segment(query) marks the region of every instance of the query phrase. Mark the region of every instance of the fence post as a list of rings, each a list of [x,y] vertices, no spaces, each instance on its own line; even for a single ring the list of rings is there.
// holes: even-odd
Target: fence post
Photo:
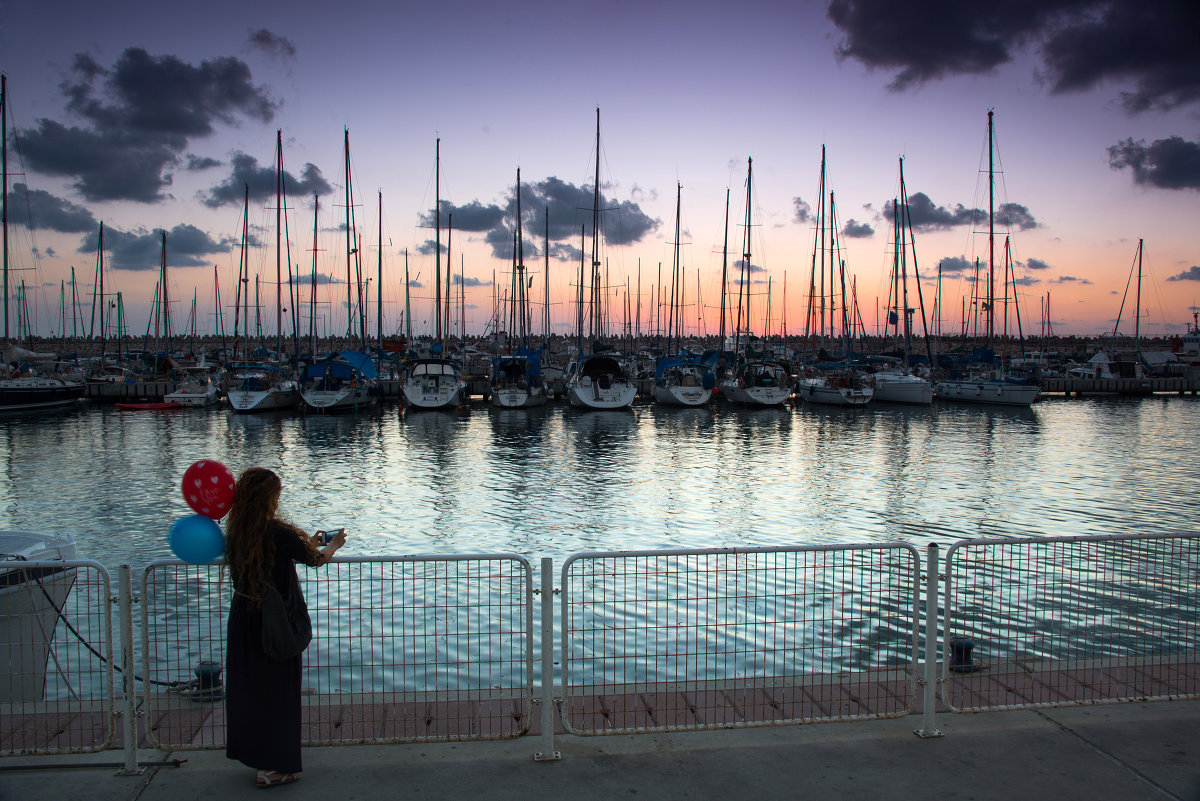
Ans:
[[[139,775],[142,771],[138,763],[136,682],[133,643],[132,608],[132,590],[131,567],[127,564],[121,564],[118,569],[119,584],[118,607],[121,659],[121,675],[124,692],[123,728],[124,732],[123,747],[124,765],[117,775]]]
[[[941,737],[942,733],[935,727],[935,710],[937,683],[937,662],[938,645],[937,630],[938,614],[937,593],[939,572],[938,547],[936,543],[931,543],[927,546],[926,565],[925,608],[925,656],[923,678],[923,704],[922,727],[914,732],[921,738]]]
[[[541,701],[541,750],[534,754],[534,761],[549,761],[561,759],[561,753],[554,749],[554,620],[553,559],[545,556],[541,561]]]

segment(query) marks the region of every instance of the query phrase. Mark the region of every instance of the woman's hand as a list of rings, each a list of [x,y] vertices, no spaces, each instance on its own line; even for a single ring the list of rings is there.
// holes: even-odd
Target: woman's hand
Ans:
[[[318,566],[328,563],[333,557],[335,553],[341,546],[345,544],[347,538],[345,529],[341,528],[335,532],[329,532],[335,534],[324,547],[319,549],[321,556]]]

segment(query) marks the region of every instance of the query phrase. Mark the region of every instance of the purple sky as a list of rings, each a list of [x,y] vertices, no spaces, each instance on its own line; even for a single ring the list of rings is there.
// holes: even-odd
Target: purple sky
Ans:
[[[809,292],[822,144],[827,148],[827,189],[834,193],[840,247],[865,325],[874,332],[886,304],[894,248],[888,207],[899,192],[898,158],[903,157],[925,303],[932,310],[940,264],[941,331],[957,334],[976,258],[987,259],[987,239],[971,210],[986,209],[986,112],[996,110],[998,255],[1010,234],[1025,334],[1040,333],[1048,296],[1054,332],[1093,335],[1112,330],[1130,279],[1138,238],[1145,238],[1141,332],[1152,335],[1182,331],[1200,300],[1200,245],[1195,234],[1200,184],[1200,11],[1194,2],[1119,3],[1075,0],[900,4],[881,0],[665,4],[618,2],[595,7],[551,2],[420,4],[275,2],[186,4],[113,2],[83,14],[78,4],[6,2],[0,28],[0,65],[9,83],[10,282],[25,281],[35,330],[42,335],[61,330],[60,288],[74,267],[86,327],[91,308],[97,227],[105,223],[106,291],[121,291],[131,331],[145,331],[159,265],[160,229],[167,230],[173,328],[183,327],[195,292],[200,331],[214,330],[214,264],[224,306],[231,306],[241,231],[243,183],[251,182],[251,272],[275,280],[275,131],[283,130],[292,270],[306,282],[313,269],[313,194],[320,194],[317,264],[322,321],[331,332],[346,328],[343,130],[350,129],[353,201],[374,315],[379,208],[383,196],[384,332],[400,327],[407,249],[415,333],[431,329],[434,262],[425,223],[434,205],[434,143],[441,138],[441,198],[455,220],[451,260],[465,276],[468,333],[482,333],[511,282],[512,196],[517,167],[521,169],[527,261],[542,301],[544,214],[550,208],[552,324],[560,333],[571,329],[582,225],[590,232],[596,107],[602,118],[601,172],[606,262],[613,321],[640,296],[643,329],[649,326],[651,300],[672,271],[676,186],[682,184],[682,267],[688,329],[716,334],[727,189],[731,273],[742,251],[747,157],[754,158],[751,244],[755,331],[778,331],[785,312],[789,334],[802,333]],[[1121,333],[1133,331],[1132,294],[1122,311]],[[273,287],[266,314],[274,330]]]

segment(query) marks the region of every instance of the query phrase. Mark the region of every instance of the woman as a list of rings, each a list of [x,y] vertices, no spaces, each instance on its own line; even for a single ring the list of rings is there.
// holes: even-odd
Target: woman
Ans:
[[[276,661],[265,654],[262,645],[262,599],[269,582],[286,598],[292,588],[299,591],[295,562],[317,567],[326,564],[346,540],[344,529],[320,550],[315,540],[277,515],[282,485],[277,475],[266,468],[248,468],[238,480],[226,527],[226,556],[235,590],[228,621],[226,697],[227,756],[257,770],[256,786],[269,787],[298,781],[301,769],[301,656]]]

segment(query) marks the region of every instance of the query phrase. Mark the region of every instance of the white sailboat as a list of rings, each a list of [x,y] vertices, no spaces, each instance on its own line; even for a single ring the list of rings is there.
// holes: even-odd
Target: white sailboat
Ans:
[[[299,402],[299,383],[294,379],[291,367],[276,361],[252,361],[248,359],[227,368],[224,383],[224,394],[234,412],[261,412],[292,408]],[[249,186],[245,188],[243,223],[237,290],[235,295],[234,354],[238,353],[239,316],[244,315],[245,349],[249,350],[249,282],[248,222]],[[282,209],[282,155],[281,132],[277,132],[277,186],[280,196],[277,200],[277,207]],[[276,281],[277,309],[281,307],[281,282]],[[279,270],[280,248],[277,242],[277,273]]]
[[[576,360],[568,367],[565,392],[570,403],[574,407],[606,410],[623,409],[631,406],[638,392],[631,365],[626,356],[599,343],[604,338],[603,323],[601,261],[599,255],[600,169],[600,112],[597,108],[596,137],[596,165],[593,210],[592,266],[590,284],[584,279],[582,261],[581,270]],[[593,354],[583,354],[584,334],[583,329],[585,316],[590,320],[593,346]],[[581,294],[586,283],[592,289],[586,305]],[[584,315],[585,305],[590,311],[590,315]]]
[[[872,381],[875,401],[916,405],[932,404],[934,394],[933,383],[911,371],[913,315],[920,310],[927,350],[930,340],[924,312],[910,210],[903,170],[903,157],[899,160],[900,198],[893,201],[893,217],[895,254],[890,291],[893,299],[888,317],[892,337],[902,357],[902,362],[887,362],[885,366],[876,368]],[[908,262],[910,251],[918,306],[909,307]]]
[[[669,321],[667,327],[668,348],[676,355],[660,357],[655,361],[652,389],[652,394],[656,402],[676,406],[701,406],[709,402],[716,384],[715,379],[710,366],[682,348],[683,332],[684,284],[680,250],[681,244],[681,185],[677,183],[677,199]]]
[[[322,413],[357,411],[374,405],[378,399],[378,374],[370,356],[359,351],[343,351],[313,363],[306,368],[301,384],[300,395],[306,409]]]
[[[436,322],[436,340],[427,354],[407,360],[400,386],[403,399],[408,408],[418,410],[432,410],[455,409],[467,400],[468,384],[461,376],[462,368],[459,362],[445,357],[444,350],[441,270],[440,169],[440,138],[436,141],[435,162],[435,285],[436,291],[434,311]],[[447,290],[446,305],[448,327],[448,312],[451,300]]]
[[[995,302],[994,289],[995,244],[993,119],[994,111],[988,110],[988,163],[989,222],[988,296],[985,303],[988,346],[978,351],[970,363],[964,364],[964,370],[956,370],[936,383],[935,392],[939,400],[1019,406],[1030,406],[1040,394],[1040,386],[1033,376],[1013,376],[1006,373],[1002,362],[991,349],[990,342],[993,332]],[[1009,281],[1011,254],[1006,240],[1005,281]]]
[[[547,395],[541,367],[540,352],[529,348],[530,308],[523,253],[520,171],[518,167],[515,198],[516,217],[511,295],[508,302],[509,313],[506,325],[506,352],[492,359],[490,383],[490,399],[493,406],[510,409],[542,406],[546,403]]]
[[[762,358],[752,354],[749,346],[741,353],[742,335],[748,335],[748,323],[751,318],[750,311],[751,225],[752,195],[752,159],[748,159],[746,186],[746,219],[738,301],[737,320],[734,335],[734,351],[737,355],[738,363],[720,382],[720,393],[728,402],[755,407],[782,406],[791,397],[793,390],[791,377],[787,369],[781,362]]]

